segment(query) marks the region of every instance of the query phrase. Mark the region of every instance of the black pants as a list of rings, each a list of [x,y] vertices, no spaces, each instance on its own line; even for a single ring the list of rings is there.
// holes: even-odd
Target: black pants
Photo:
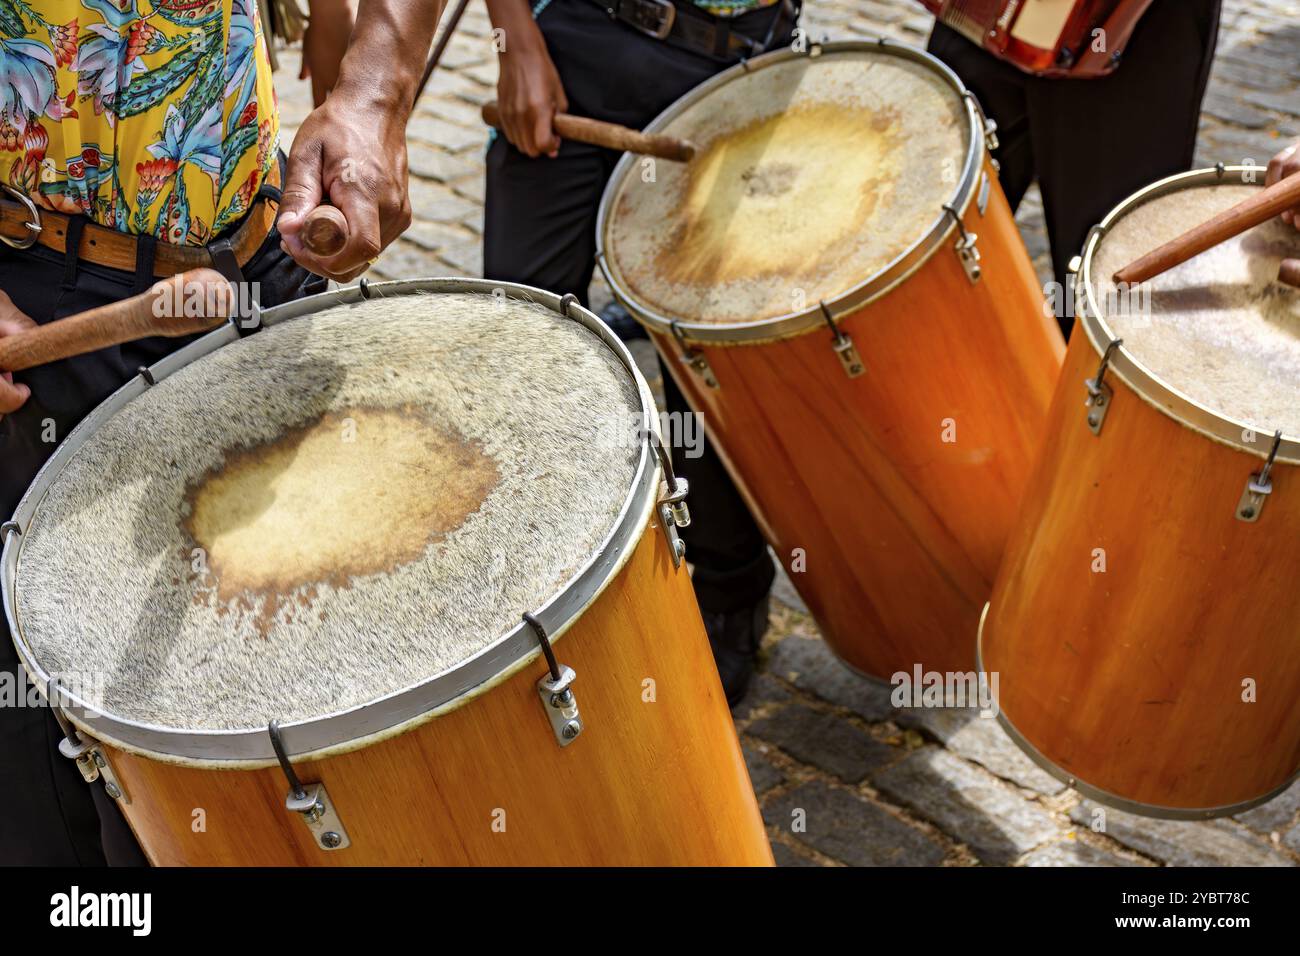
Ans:
[[[1034,78],[1001,61],[946,26],[935,25],[928,50],[948,64],[979,99],[987,115],[997,120],[1001,184],[1013,210],[1036,177],[1041,191],[1056,281],[1066,283],[1068,261],[1081,251],[1089,230],[1128,195],[1166,176],[1189,169],[1193,164],[1200,109],[1211,67],[1218,30],[1220,0],[1156,0],[1136,28],[1118,70],[1109,77],[1091,80]],[[1068,337],[1073,317],[1062,317],[1063,329]]]
[[[529,159],[498,135],[487,154],[484,247],[484,273],[487,278],[524,283],[560,293],[575,293],[585,306],[594,266],[596,216],[601,195],[620,153],[576,142],[563,140],[557,158]],[[562,80],[571,112],[640,129],[691,89],[727,65],[657,41],[612,20],[587,0],[553,0],[537,20]],[[707,438],[700,458],[674,453],[674,468],[689,481],[692,524],[685,532],[696,594],[702,609],[713,612],[737,610],[757,603],[770,589],[775,571],[762,536]],[[759,40],[766,35],[777,11],[773,8],[748,13],[733,21],[733,28]],[[690,409],[665,368],[663,375],[668,411],[684,414]],[[789,44],[788,29],[772,45]]]
[[[101,784],[86,785],[72,761],[58,753],[59,727],[43,701],[40,707],[0,707],[0,865],[143,865],[145,861],[127,825]],[[18,412],[0,418],[0,516],[7,520],[36,473],[75,424],[144,365],[150,365],[193,338],[145,340],[16,373],[14,379],[31,387],[31,397]],[[138,287],[135,274],[89,264],[39,246],[19,252],[0,246],[0,287],[21,311],[40,324],[129,297]],[[279,249],[279,234],[274,230],[243,270],[246,281],[258,284],[261,304],[268,306],[324,290],[325,280],[306,272]],[[0,680],[13,680],[24,689],[17,655],[0,614]]]

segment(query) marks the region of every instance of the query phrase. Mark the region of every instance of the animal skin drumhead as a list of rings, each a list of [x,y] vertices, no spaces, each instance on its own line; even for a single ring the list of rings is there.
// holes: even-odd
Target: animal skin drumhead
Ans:
[[[24,533],[14,589],[21,634],[46,672],[103,675],[100,709],[118,718],[173,728],[227,730],[309,719],[365,704],[451,669],[492,644],[549,600],[591,559],[615,524],[633,485],[642,445],[633,439],[642,408],[638,382],[613,351],[581,324],[536,305],[491,296],[444,293],[387,297],[288,320],[216,350],[159,382],[97,428],[56,477]]]
[[[835,298],[867,280],[927,235],[956,191],[970,146],[970,125],[965,102],[954,86],[933,66],[886,52],[859,48],[769,63],[718,87],[686,108],[658,132],[693,140],[698,152],[690,163],[631,164],[610,201],[605,238],[607,264],[638,305],[663,316],[693,322],[735,323],[778,317]]]
[[[1150,280],[1149,308],[1141,295],[1117,295],[1109,279],[1118,269],[1235,204],[1258,194],[1258,186],[1232,184],[1186,188],[1151,199],[1120,217],[1110,228],[1095,251],[1090,271],[1094,297],[1104,318],[1134,357],[1159,378],[1210,410],[1248,424],[1267,437],[1279,429],[1288,436],[1300,435],[1300,291],[1276,280],[1282,259],[1300,256],[1300,233],[1275,219],[1242,233]]]

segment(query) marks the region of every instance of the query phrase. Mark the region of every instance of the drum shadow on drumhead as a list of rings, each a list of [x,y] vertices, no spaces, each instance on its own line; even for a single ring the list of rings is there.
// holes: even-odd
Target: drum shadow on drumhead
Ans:
[[[196,462],[181,462],[179,452],[194,446],[208,430],[203,427],[229,410],[226,420],[236,422],[254,408],[257,419],[276,421],[282,433],[299,431],[328,414],[349,373],[346,367],[316,354],[308,356],[298,352],[286,369],[283,354],[277,361],[274,377],[251,361],[235,378],[210,389],[184,392],[180,410],[170,424],[180,436],[174,458],[157,462],[151,476],[140,500],[151,506],[136,511],[131,540],[136,568],[156,566],[147,588],[148,600],[123,630],[126,640],[118,659],[139,662],[171,656],[185,639],[186,619],[198,608],[220,600],[217,587],[212,584],[208,556],[186,530],[192,486],[215,473],[213,469],[198,470]],[[158,688],[156,671],[139,665],[130,675],[134,696],[151,696],[157,688],[173,695],[177,688]],[[249,495],[245,512],[250,518],[273,503],[275,494],[246,483],[243,488]],[[217,473],[261,442],[234,441],[219,450]],[[218,604],[216,617],[235,626],[235,620]],[[253,601],[245,599],[244,611],[254,611]],[[303,350],[311,343],[308,335],[299,344]]]
[[[1279,265],[1283,259],[1296,254],[1296,242],[1279,228],[1267,233],[1259,229],[1240,237],[1241,261],[1249,273],[1243,281],[1198,283],[1182,279],[1175,288],[1152,288],[1148,305],[1151,316],[1190,316],[1198,313],[1222,313],[1229,310],[1256,309],[1265,322],[1293,335],[1300,341],[1300,293],[1277,280]],[[1190,273],[1195,263],[1181,267],[1185,273]],[[1133,296],[1134,301],[1140,301],[1142,296]]]

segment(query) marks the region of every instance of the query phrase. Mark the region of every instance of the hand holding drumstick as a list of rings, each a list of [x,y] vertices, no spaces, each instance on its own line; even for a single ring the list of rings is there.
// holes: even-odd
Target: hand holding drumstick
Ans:
[[[219,273],[204,267],[159,281],[143,294],[39,326],[18,309],[8,296],[0,291],[0,416],[17,411],[31,395],[28,385],[14,382],[11,373],[142,338],[157,336],[175,337],[207,331],[223,323],[234,311],[234,290]]]
[[[1300,230],[1300,174],[1300,159],[1294,146],[1279,154],[1270,164],[1264,189],[1151,251],[1125,266],[1114,274],[1113,281],[1120,284],[1134,284],[1144,282],[1239,234],[1257,226],[1275,216]],[[1300,257],[1282,261],[1277,279],[1290,285],[1300,286]]]
[[[1274,185],[1285,178],[1300,175],[1300,140],[1278,153],[1268,164],[1265,182],[1266,187]],[[1300,231],[1300,202],[1293,207],[1281,213],[1281,219]]]
[[[668,136],[646,134],[620,125],[568,114],[568,100],[558,71],[550,57],[545,42],[528,5],[517,0],[486,0],[492,24],[510,38],[509,45],[500,49],[497,99],[482,106],[483,121],[501,131],[514,147],[530,158],[558,156],[562,138],[614,149],[682,162],[691,160],[695,148],[688,142]]]

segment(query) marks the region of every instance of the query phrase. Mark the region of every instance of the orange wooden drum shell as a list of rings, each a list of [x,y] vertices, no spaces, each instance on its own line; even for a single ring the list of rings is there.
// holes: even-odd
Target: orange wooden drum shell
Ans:
[[[837,323],[853,340],[867,371],[850,379],[832,350],[829,329],[765,345],[701,346],[721,386],[713,390],[679,360],[680,349],[669,336],[653,336],[690,404],[704,415],[704,426],[832,649],[858,671],[883,678],[921,663],[925,669],[970,671],[975,661],[973,636],[1038,445],[1064,347],[1056,321],[1044,314],[1043,293],[992,167],[986,214],[972,201],[963,221],[977,235],[983,275],[975,285],[968,278],[948,238],[921,269],[890,293]],[[791,569],[797,548],[806,556],[806,571]],[[951,423],[956,441],[943,441]]]
[[[540,660],[475,700],[402,735],[347,753],[295,766],[304,783],[323,782],[351,841],[351,847],[333,852],[318,849],[304,821],[284,808],[288,786],[281,769],[215,770],[175,765],[105,748],[133,803],[121,807],[152,863],[163,865],[772,865],[773,859],[685,567],[675,569],[663,534],[655,521],[639,541],[629,562],[588,609],[555,644],[557,658],[577,673],[573,687],[586,729],[568,748],[558,746],[535,687],[546,666]],[[654,702],[644,701],[646,679],[654,680]],[[193,830],[198,809],[202,809],[206,832]],[[504,833],[493,828],[504,810]]]
[[[1149,808],[1208,811],[1262,798],[1287,783],[1300,766],[1300,468],[1278,463],[1272,473],[1273,492],[1255,524],[1237,520],[1235,510],[1250,475],[1260,470],[1263,460],[1203,436],[1149,405],[1114,374],[1106,378],[1115,391],[1099,437],[1085,424],[1085,379],[1095,375],[1100,358],[1081,327],[1076,327],[1050,414],[1042,457],[1031,481],[996,584],[981,638],[984,667],[999,674],[1001,716],[1045,758],[1084,785]],[[1256,703],[1242,701],[1245,679],[1256,681]],[[1105,572],[1092,570],[1104,548]]]

